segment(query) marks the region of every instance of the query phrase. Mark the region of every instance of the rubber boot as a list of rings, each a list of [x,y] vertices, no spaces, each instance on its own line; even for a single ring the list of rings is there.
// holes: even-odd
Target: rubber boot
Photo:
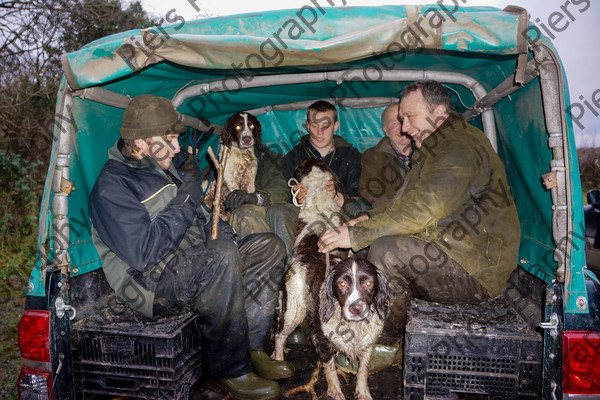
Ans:
[[[235,400],[269,400],[278,399],[281,395],[281,390],[279,384],[275,381],[264,379],[251,372],[238,377],[224,378],[216,378],[208,379],[206,383],[209,388],[215,391],[225,391]]]
[[[285,361],[278,361],[272,360],[264,351],[250,351],[251,363],[253,368],[253,372],[259,376],[266,379],[282,379],[292,377],[295,372],[295,367],[291,362]]]
[[[385,346],[387,345],[376,344],[372,350],[369,368],[369,373],[373,373],[378,372],[388,367],[400,364],[402,362],[403,356],[402,346]],[[343,371],[349,373],[356,374],[358,370],[359,364],[359,360],[351,360],[345,355],[340,353],[336,358],[336,366]]]
[[[287,338],[287,343],[294,345],[304,345],[308,344],[308,333],[310,330],[307,320],[305,320],[297,326]]]

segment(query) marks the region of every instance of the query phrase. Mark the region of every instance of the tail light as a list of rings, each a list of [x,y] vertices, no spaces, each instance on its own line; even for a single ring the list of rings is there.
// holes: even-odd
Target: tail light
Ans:
[[[51,395],[52,379],[50,372],[22,366],[20,375],[18,379],[18,394],[20,400],[43,400],[54,399]]]
[[[563,335],[563,358],[564,362],[563,385],[563,392],[571,394],[600,394],[600,332],[582,331],[565,331]]]
[[[18,326],[18,336],[19,346],[22,358],[33,361],[44,362],[50,362],[49,331],[49,311],[28,310],[24,312]]]
[[[18,326],[18,339],[20,351],[25,365],[21,366],[21,371],[17,382],[18,392],[20,400],[45,400],[52,399],[52,375],[48,370],[40,369],[50,365],[50,352],[49,321],[50,317],[48,311],[32,310],[26,310],[22,316]]]

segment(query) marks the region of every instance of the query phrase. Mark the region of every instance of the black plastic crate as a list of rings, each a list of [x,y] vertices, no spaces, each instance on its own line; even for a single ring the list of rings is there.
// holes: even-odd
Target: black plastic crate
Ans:
[[[116,307],[110,310],[104,310],[72,325],[72,340],[75,390],[78,398],[92,398],[98,395],[120,396],[156,400],[187,400],[190,388],[201,375],[201,340],[197,326],[197,315],[190,313],[172,317],[150,320],[124,307]]]
[[[534,399],[539,397],[539,387],[541,380],[542,336],[531,329],[504,301],[497,299],[481,305],[444,305],[413,299],[410,304],[406,328],[404,357],[404,399],[416,400],[425,399],[456,399],[463,395],[490,400]]]

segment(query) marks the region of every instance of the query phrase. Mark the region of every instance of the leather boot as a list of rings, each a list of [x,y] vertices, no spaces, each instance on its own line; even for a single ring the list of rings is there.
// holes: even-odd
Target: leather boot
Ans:
[[[369,373],[374,373],[382,370],[388,367],[400,364],[402,362],[403,356],[402,346],[385,346],[387,345],[376,344],[373,348],[370,361],[369,369]],[[336,366],[343,371],[349,373],[356,374],[358,370],[359,364],[359,360],[351,360],[345,355],[340,353],[336,358]]]
[[[217,391],[225,391],[235,400],[271,400],[278,399],[281,395],[281,390],[279,384],[275,381],[264,379],[251,372],[238,377],[224,378],[215,378],[207,379],[206,384],[210,389]]]
[[[292,377],[295,372],[295,367],[291,362],[285,361],[278,361],[272,360],[264,351],[250,351],[251,362],[254,373],[265,379],[282,379]]]

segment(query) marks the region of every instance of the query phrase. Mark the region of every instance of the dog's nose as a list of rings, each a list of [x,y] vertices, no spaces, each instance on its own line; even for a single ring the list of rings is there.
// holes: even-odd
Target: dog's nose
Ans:
[[[361,315],[365,312],[365,303],[362,301],[355,301],[357,302],[353,302],[350,306],[350,310],[353,315],[358,316],[365,316]]]

